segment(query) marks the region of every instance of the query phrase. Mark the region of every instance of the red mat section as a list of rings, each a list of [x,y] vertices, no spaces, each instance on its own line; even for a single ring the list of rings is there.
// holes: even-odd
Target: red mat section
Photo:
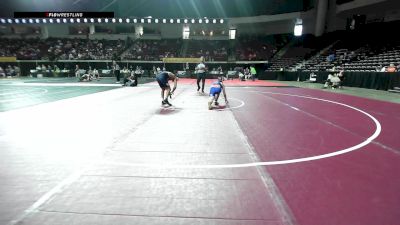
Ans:
[[[400,202],[400,178],[398,174],[400,170],[400,141],[397,130],[400,126],[400,106],[396,104],[356,97],[307,89],[293,88],[254,88],[248,91],[230,89],[230,96],[243,100],[247,105],[233,111],[242,129],[263,161],[281,160],[312,156],[332,152],[346,148],[361,142],[374,133],[375,125],[368,117],[359,112],[340,106],[324,102],[291,96],[276,95],[269,92],[287,93],[297,95],[304,95],[336,101],[351,105],[365,111],[378,119],[382,126],[382,131],[379,137],[372,143],[355,151],[342,155],[320,160],[299,163],[264,167],[275,182],[298,224],[305,225],[331,224],[336,225],[374,225],[379,224],[392,225],[399,224],[400,218],[399,208]]]
[[[262,80],[257,80],[253,81],[249,80],[245,81],[241,81],[237,79],[233,80],[225,80],[223,83],[227,86],[251,86],[270,87],[287,87],[287,85],[273,82]],[[196,79],[184,78],[180,78],[178,82],[178,84],[196,84],[197,80]],[[215,79],[206,79],[206,85],[209,85],[213,82],[217,80]]]

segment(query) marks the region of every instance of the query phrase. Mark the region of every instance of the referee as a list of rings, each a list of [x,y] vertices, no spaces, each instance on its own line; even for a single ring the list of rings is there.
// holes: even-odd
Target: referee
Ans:
[[[116,81],[117,79],[116,83],[120,83],[120,66],[114,61],[113,70],[114,70],[114,74],[116,77]]]
[[[197,90],[199,93],[200,89],[200,80],[202,80],[202,85],[201,89],[203,94],[204,92],[205,81],[206,73],[207,69],[204,63],[204,59],[205,58],[201,57],[201,62],[196,66],[195,71],[195,72],[197,76],[197,84],[198,88]]]

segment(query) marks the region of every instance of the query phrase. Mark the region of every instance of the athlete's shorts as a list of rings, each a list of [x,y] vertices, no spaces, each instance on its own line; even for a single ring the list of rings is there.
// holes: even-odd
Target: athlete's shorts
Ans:
[[[218,87],[211,87],[209,96],[215,96],[216,94],[220,94],[222,90],[222,88]]]
[[[156,79],[158,83],[161,88],[165,88],[169,87],[168,79],[168,75],[166,75],[162,73],[161,73],[157,75],[156,78]]]

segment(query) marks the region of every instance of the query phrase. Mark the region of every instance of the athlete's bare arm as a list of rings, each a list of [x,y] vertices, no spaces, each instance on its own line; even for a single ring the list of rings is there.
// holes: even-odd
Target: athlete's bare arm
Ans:
[[[174,74],[170,72],[169,71],[169,75],[170,79],[174,82],[173,89],[172,87],[171,93],[173,93],[177,87],[177,83],[178,77]]]
[[[228,102],[225,89],[225,85],[221,83],[223,93],[224,97],[226,103],[228,103]]]

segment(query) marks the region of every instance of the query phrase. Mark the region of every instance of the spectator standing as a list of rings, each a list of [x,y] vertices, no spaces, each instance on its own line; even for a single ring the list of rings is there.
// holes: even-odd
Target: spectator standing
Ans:
[[[222,67],[220,65],[217,70],[218,70],[219,74],[220,75],[224,74],[223,73]]]
[[[158,75],[157,74],[157,70],[154,64],[152,70],[154,76]]]
[[[6,77],[6,75],[4,70],[1,66],[0,69],[0,76],[5,77]]]
[[[48,76],[54,77],[52,76],[54,76],[54,72],[52,67],[49,65],[47,67]]]
[[[257,74],[256,70],[253,64],[251,67],[250,65],[250,69],[251,77],[252,81],[255,81],[255,78]]]
[[[14,66],[15,75],[18,77],[20,76],[20,68],[18,66]]]
[[[10,73],[11,72],[10,69],[10,65],[6,67],[5,68],[5,75],[6,77],[11,76]]]
[[[75,77],[78,77],[79,79],[80,75],[80,70],[78,64],[76,64],[75,71]]]
[[[93,77],[94,75],[95,79],[99,80],[100,78],[100,76],[98,71],[95,67],[93,71]]]
[[[344,70],[340,70],[340,71],[338,75],[339,80],[340,78],[340,82],[338,84],[338,88],[342,89],[343,87],[343,83],[345,78],[344,74]]]

